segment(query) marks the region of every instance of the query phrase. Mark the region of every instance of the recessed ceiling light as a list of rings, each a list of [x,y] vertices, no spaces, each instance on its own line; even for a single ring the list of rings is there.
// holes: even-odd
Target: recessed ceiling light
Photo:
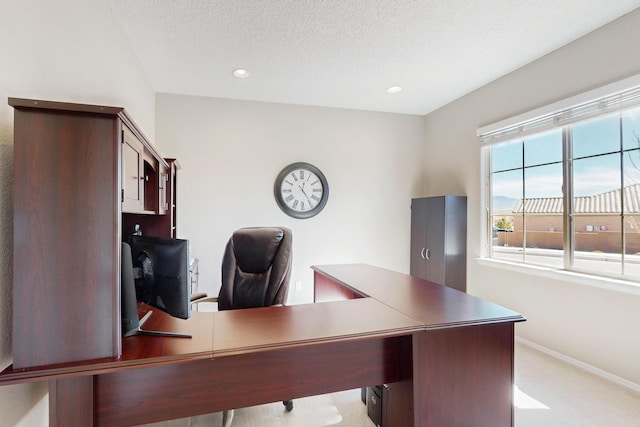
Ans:
[[[237,69],[233,71],[233,75],[237,78],[242,79],[249,77],[250,73],[246,70],[244,69]]]
[[[398,86],[392,86],[388,88],[387,88],[386,92],[390,94],[393,94],[398,93],[402,91],[402,88]]]

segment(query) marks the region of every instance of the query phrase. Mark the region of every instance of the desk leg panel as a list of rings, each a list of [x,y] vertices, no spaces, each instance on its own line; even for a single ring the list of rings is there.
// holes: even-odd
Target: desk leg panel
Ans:
[[[314,303],[336,301],[351,299],[363,298],[363,295],[356,292],[317,272],[314,272]]]
[[[97,376],[95,392],[96,412],[96,426],[134,425],[204,414],[260,404],[378,384],[410,380],[411,372],[411,336],[387,338],[350,340],[316,344],[269,351],[226,356],[203,360],[115,372]]]
[[[94,385],[93,376],[78,376],[49,381],[49,427],[88,427],[94,425],[93,388]]]
[[[514,353],[513,322],[432,330],[414,335],[414,401],[415,411],[414,426],[419,427],[446,427],[485,426],[500,427],[513,426],[513,385]]]

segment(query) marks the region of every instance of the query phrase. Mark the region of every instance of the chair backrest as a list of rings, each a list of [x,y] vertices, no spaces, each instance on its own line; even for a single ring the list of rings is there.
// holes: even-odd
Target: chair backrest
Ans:
[[[280,227],[254,227],[238,229],[234,232],[226,246],[222,266],[222,283],[219,294],[218,309],[223,310],[269,306],[284,303],[288,292],[291,265],[292,249],[292,234],[288,228]]]

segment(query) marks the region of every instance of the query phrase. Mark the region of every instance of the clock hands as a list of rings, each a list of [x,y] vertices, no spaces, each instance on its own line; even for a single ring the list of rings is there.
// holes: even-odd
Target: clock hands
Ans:
[[[300,189],[307,199],[309,203],[310,209],[313,205],[313,202],[312,204],[311,200],[305,191],[304,187],[306,182],[301,185],[303,186],[299,186]]]

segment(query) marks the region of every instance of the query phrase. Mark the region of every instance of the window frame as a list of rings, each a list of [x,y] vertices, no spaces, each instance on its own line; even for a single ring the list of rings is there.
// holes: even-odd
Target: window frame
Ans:
[[[563,209],[563,231],[562,270],[568,273],[584,275],[598,279],[615,280],[624,283],[628,283],[635,287],[640,287],[640,277],[625,275],[625,261],[626,249],[625,240],[627,231],[623,220],[628,216],[638,216],[637,213],[627,212],[624,206],[624,190],[621,196],[621,210],[619,214],[621,225],[620,269],[618,273],[609,274],[603,271],[593,271],[575,267],[575,219],[576,215],[573,209],[574,192],[573,177],[573,162],[578,159],[573,159],[573,126],[581,122],[592,121],[609,116],[616,115],[621,129],[618,149],[607,154],[616,154],[620,156],[620,190],[625,189],[623,161],[624,153],[633,149],[625,148],[622,132],[622,124],[625,113],[640,108],[640,100],[632,105],[628,105],[613,112],[607,111],[597,115],[591,114],[588,118],[551,128],[561,129],[562,137]],[[494,213],[492,203],[492,178],[493,174],[491,156],[492,148],[497,143],[487,143],[486,140],[482,151],[484,159],[483,176],[485,184],[484,210],[486,215],[485,254],[488,259],[500,263],[509,261],[499,258],[495,258],[492,237],[494,222]],[[520,265],[553,270],[560,270],[558,268],[526,262],[526,253],[523,253],[522,260],[513,262]],[[543,133],[547,130],[541,130],[537,132],[531,132],[505,140],[504,142],[518,140],[524,141],[526,137]],[[522,250],[526,252],[525,236],[526,226],[523,230],[523,241]],[[584,156],[579,159],[596,157],[601,154]],[[527,166],[523,163],[521,168],[516,168],[524,171]],[[526,221],[526,216],[523,212],[524,221]]]

